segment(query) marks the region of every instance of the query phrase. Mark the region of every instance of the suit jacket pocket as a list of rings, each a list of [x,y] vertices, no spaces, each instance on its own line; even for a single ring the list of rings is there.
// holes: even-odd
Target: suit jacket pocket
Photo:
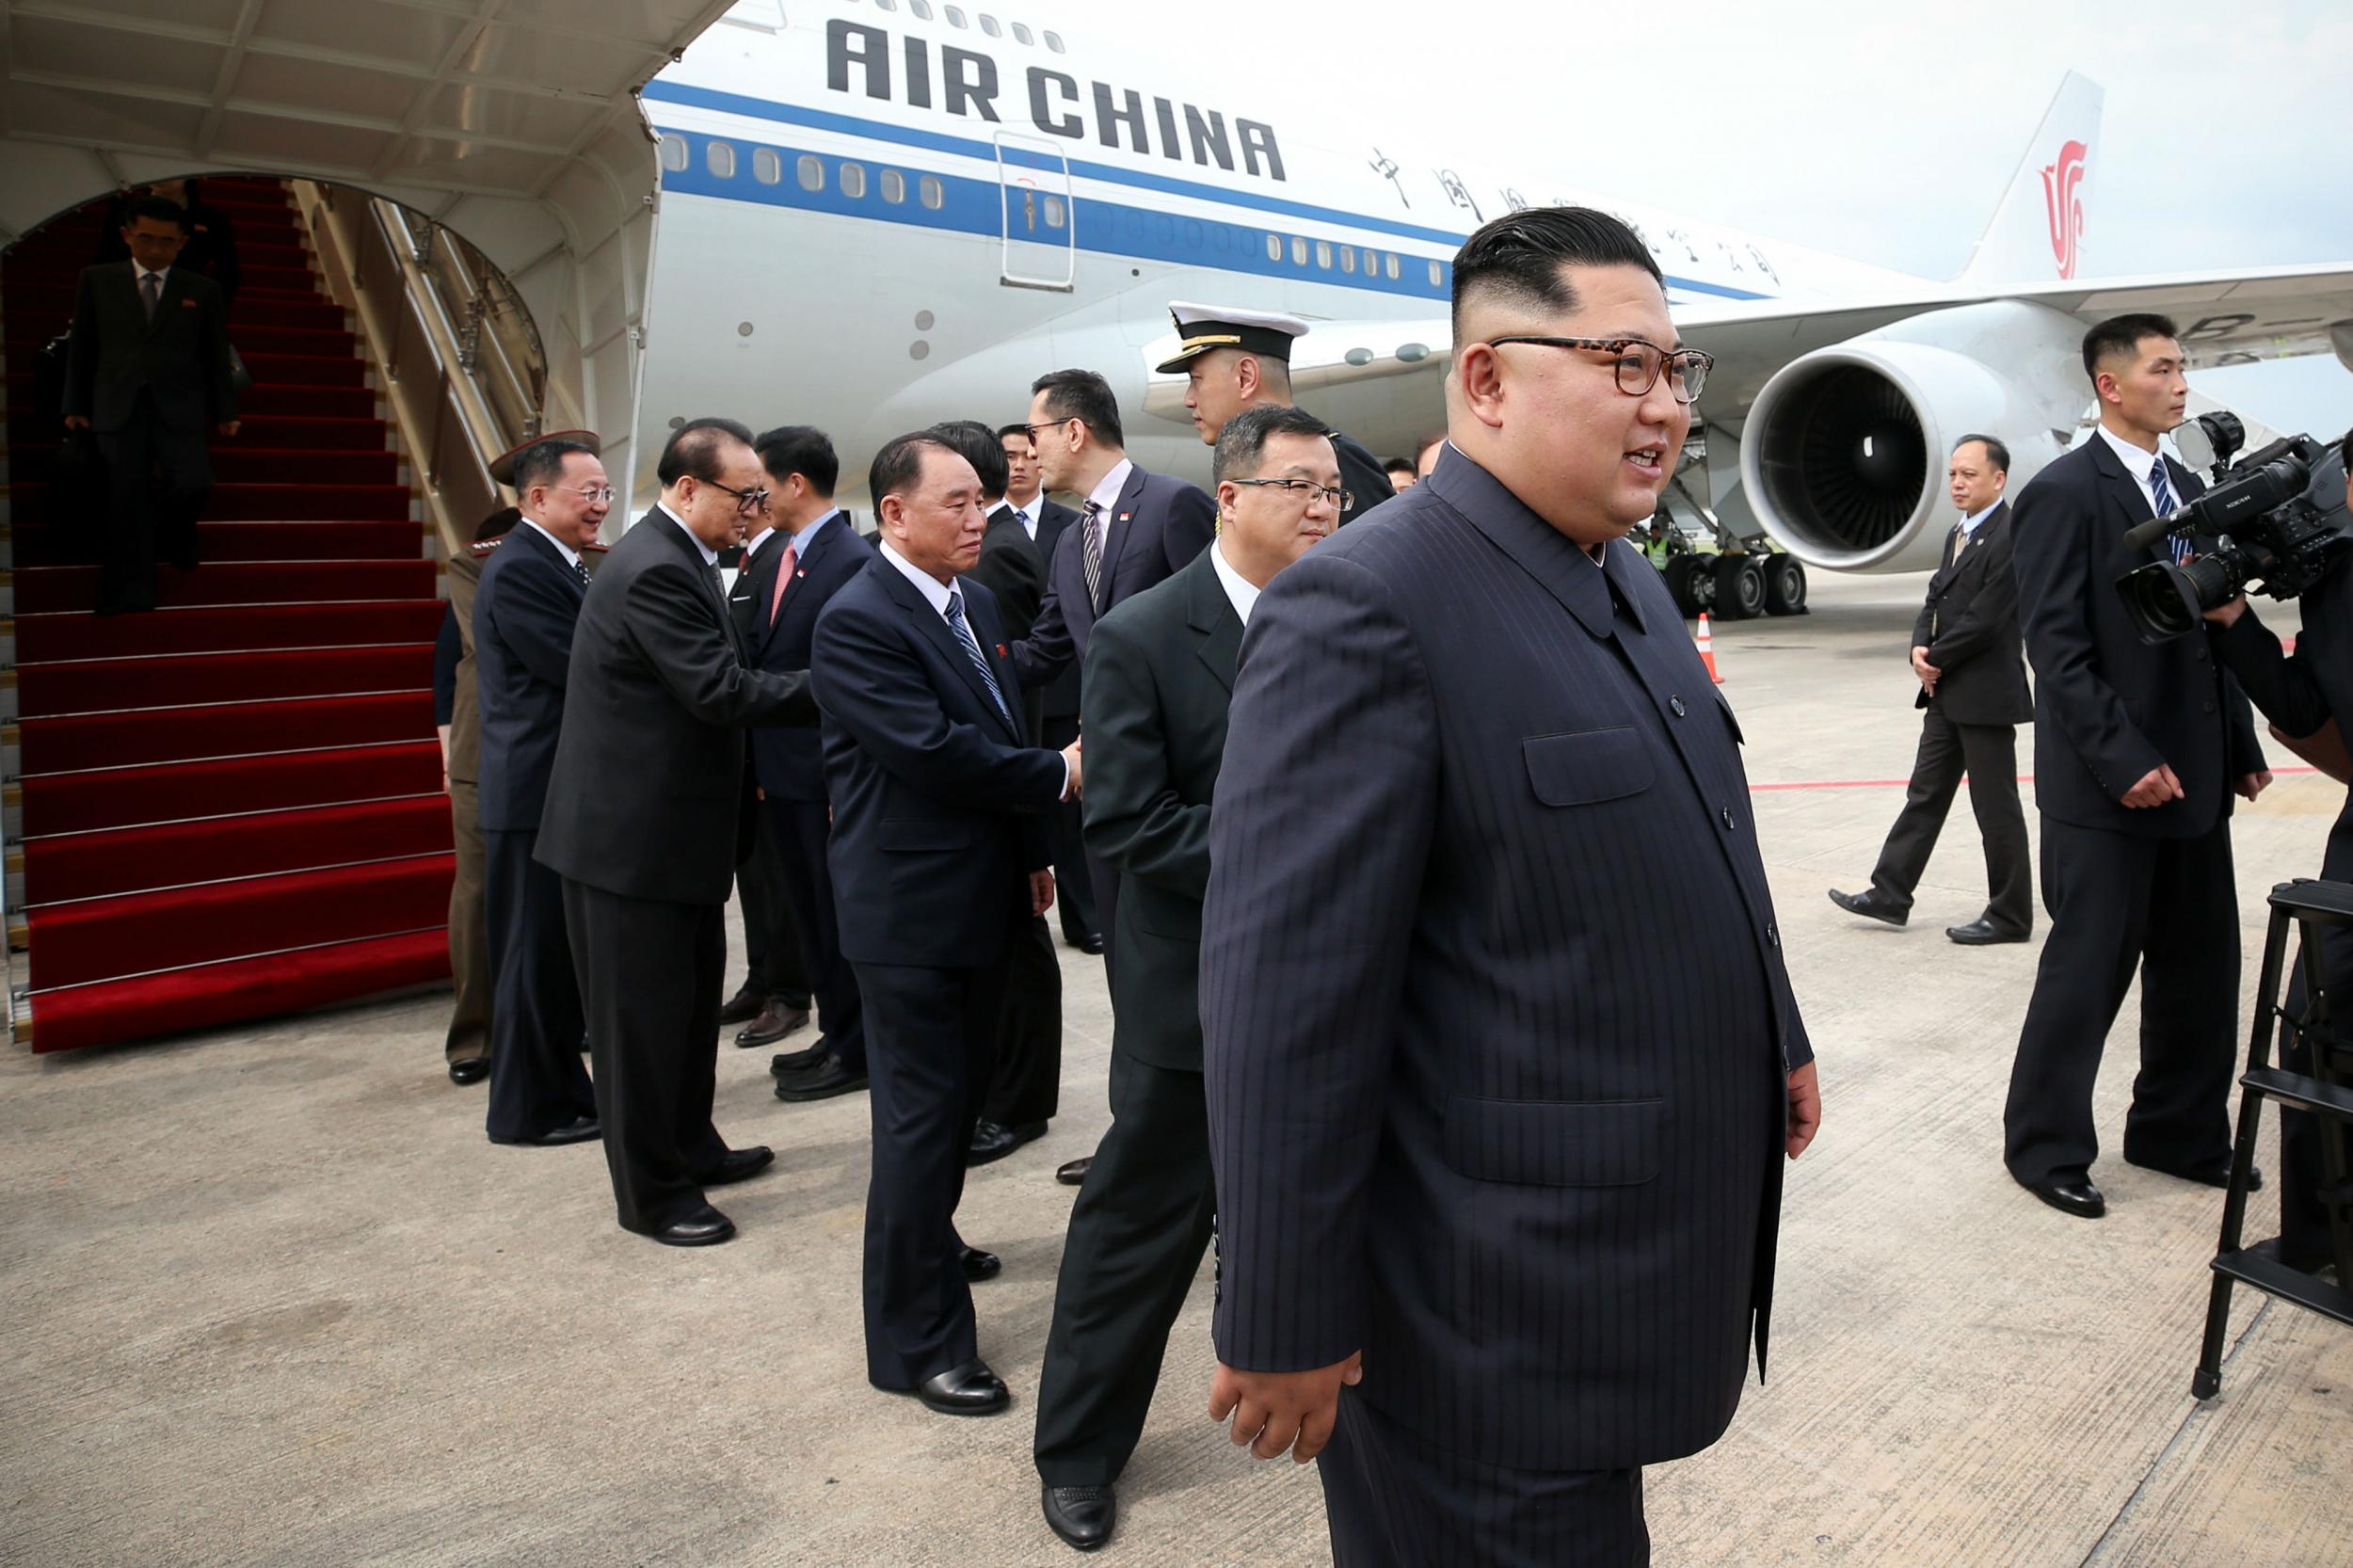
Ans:
[[[955,851],[968,848],[973,840],[969,824],[951,821],[918,819],[884,819],[880,825],[878,840],[881,848],[888,852],[917,853]]]
[[[1593,804],[1625,797],[1646,791],[1654,781],[1654,765],[1640,733],[1629,726],[1527,738],[1522,742],[1526,765],[1536,798],[1547,806],[1561,807]]]
[[[1657,1175],[1662,1159],[1669,1103],[1663,1098],[1593,1102],[1528,1101],[1457,1096],[1449,1102],[1444,1124],[1444,1158],[1450,1168],[1473,1180],[1556,1187],[1631,1186],[1648,1182]]]

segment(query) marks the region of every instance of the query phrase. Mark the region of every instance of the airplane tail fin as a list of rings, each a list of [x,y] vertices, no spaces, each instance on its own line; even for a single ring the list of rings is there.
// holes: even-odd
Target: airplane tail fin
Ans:
[[[2066,76],[1957,282],[2007,287],[2080,276],[2090,170],[2105,94],[2100,85],[2072,71]]]

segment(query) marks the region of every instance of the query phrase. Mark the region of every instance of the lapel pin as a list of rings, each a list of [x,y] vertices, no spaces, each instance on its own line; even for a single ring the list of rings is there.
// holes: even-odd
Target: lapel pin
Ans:
[[[1130,520],[1132,514],[1128,512],[1121,512],[1116,515],[1116,520],[1123,522]]]
[[[1000,642],[995,645],[995,649],[999,658],[1009,658],[1007,647],[1004,643]]]

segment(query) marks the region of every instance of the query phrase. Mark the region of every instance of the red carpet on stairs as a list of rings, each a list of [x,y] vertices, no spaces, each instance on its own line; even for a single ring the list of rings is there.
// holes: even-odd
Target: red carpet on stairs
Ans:
[[[34,232],[0,260],[0,348],[5,348],[9,619],[4,626],[14,685],[8,920],[17,1038],[41,1052],[127,1041],[297,1011],[443,977],[452,837],[429,696],[433,642],[441,616],[435,565],[346,315],[318,282],[288,193],[273,180],[214,179],[203,194],[234,222],[244,278],[229,328],[255,384],[241,400],[239,437],[214,443],[215,482],[192,573],[162,568],[158,612],[96,618],[92,540],[48,491],[60,429],[35,412],[37,350],[67,326],[78,270],[93,258],[104,204],[95,203]]]

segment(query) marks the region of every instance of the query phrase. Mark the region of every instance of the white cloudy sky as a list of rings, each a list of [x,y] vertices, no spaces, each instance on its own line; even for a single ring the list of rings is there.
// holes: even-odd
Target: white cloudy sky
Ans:
[[[2083,276],[2353,261],[2353,7],[2339,0],[2147,0],[2137,6],[2051,5],[2050,0],[1794,5],[1785,0],[1683,0],[1675,5],[1589,5],[1571,0],[1195,1],[1134,10],[1190,64],[1232,44],[1234,75],[1417,155],[1564,175],[1594,189],[1927,276],[1948,277],[1961,268],[2067,69],[2081,71],[2105,88],[2103,121],[2090,174]],[[2353,374],[2328,357],[2206,376],[2201,385],[2278,427],[2332,435],[2353,424]]]

